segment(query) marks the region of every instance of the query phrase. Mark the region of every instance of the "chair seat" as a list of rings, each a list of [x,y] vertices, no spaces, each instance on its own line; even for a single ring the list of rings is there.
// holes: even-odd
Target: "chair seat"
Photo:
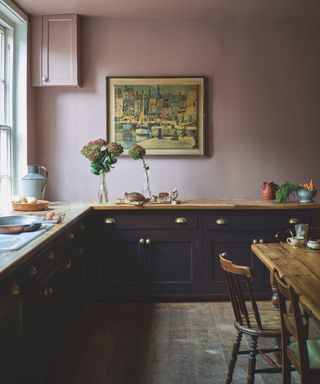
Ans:
[[[314,340],[307,340],[307,346],[309,358],[309,361],[310,369],[316,369],[320,370],[320,339],[316,339]],[[292,342],[287,348],[287,352],[290,357],[292,357],[292,360],[297,361],[299,360],[299,356],[298,343],[296,342]]]
[[[280,336],[281,332],[281,327],[280,314],[276,311],[273,310],[269,311],[259,311],[260,315],[262,327],[262,329],[259,328],[253,313],[249,313],[250,327],[246,324],[246,321],[243,316],[243,324],[238,323],[240,322],[235,321],[235,327],[239,330],[245,333],[250,335],[267,336],[267,337],[272,336]]]
[[[245,324],[246,322],[243,316],[243,322],[242,326],[239,322],[235,322],[236,328],[241,331],[251,335],[256,334],[260,336],[280,336],[281,332],[281,324],[280,313],[276,311],[272,310],[270,311],[260,311],[260,315],[262,327],[262,329],[259,329],[253,313],[249,313],[249,319],[251,324],[251,328]],[[303,325],[306,330],[308,327],[308,319],[303,316]],[[289,322],[293,321],[293,314],[288,314]]]

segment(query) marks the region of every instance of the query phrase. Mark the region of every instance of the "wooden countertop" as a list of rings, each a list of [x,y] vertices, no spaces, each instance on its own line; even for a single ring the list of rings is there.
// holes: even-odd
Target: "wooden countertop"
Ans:
[[[298,202],[293,202],[282,204],[276,204],[272,201],[256,200],[204,200],[197,199],[192,200],[182,200],[180,204],[154,204],[148,203],[142,206],[137,206],[113,202],[102,204],[97,204],[93,202],[51,202],[48,209],[58,212],[66,213],[63,223],[56,225],[34,240],[19,250],[15,251],[0,251],[0,277],[3,278],[24,263],[37,252],[41,250],[79,219],[91,210],[135,210],[139,211],[150,210],[279,210],[302,209],[320,209],[320,204],[316,203],[302,204]],[[32,214],[41,216],[45,215],[43,211],[29,213],[31,212],[10,211],[2,215],[11,215]]]
[[[298,202],[291,202],[279,204],[274,203],[274,201],[245,199],[241,200],[202,200],[194,199],[186,200],[182,200],[180,204],[172,204],[168,203],[164,204],[151,203],[147,203],[141,206],[130,205],[128,204],[112,202],[103,204],[98,204],[94,203],[90,206],[95,210],[101,210],[108,209],[112,210],[123,209],[133,209],[137,210],[152,209],[168,210],[175,209],[181,210],[180,209],[219,210],[279,210],[302,209],[320,209],[320,203],[307,203],[303,204]]]

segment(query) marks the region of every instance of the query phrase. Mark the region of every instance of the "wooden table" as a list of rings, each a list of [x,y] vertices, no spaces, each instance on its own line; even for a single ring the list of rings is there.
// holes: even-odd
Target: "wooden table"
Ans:
[[[288,244],[269,243],[263,244],[252,244],[252,251],[272,273],[276,268],[281,277],[285,277],[286,281],[292,286],[300,297],[300,302],[312,315],[316,320],[320,322],[320,250],[312,250],[305,247],[302,248],[294,247]]]

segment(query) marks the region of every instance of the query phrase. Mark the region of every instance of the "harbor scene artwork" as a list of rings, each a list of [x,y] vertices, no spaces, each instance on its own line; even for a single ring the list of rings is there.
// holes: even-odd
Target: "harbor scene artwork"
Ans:
[[[131,146],[136,143],[144,147],[149,155],[204,155],[204,77],[147,78],[107,77],[107,92],[108,102],[107,106],[108,120],[108,141],[114,141],[121,144],[124,148],[126,153]]]

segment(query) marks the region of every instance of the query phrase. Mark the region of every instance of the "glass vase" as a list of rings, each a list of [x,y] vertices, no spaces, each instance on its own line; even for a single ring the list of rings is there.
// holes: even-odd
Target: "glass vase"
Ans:
[[[144,167],[144,180],[142,188],[142,193],[145,198],[150,199],[152,195],[151,193],[150,184],[150,171],[148,167]]]
[[[98,203],[100,204],[105,203],[109,201],[108,197],[108,193],[106,179],[106,173],[101,173],[100,176],[100,183],[98,191]]]

